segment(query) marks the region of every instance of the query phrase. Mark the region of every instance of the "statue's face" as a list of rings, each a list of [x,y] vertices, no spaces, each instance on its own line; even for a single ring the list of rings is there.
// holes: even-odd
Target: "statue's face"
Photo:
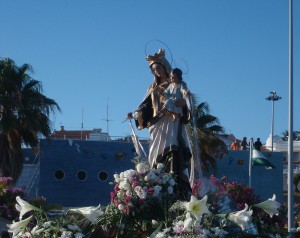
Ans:
[[[165,70],[161,64],[154,63],[151,67],[152,71],[157,77],[161,77],[166,76],[166,74]]]
[[[170,75],[170,81],[176,84],[180,83],[180,81],[176,73],[171,72]]]

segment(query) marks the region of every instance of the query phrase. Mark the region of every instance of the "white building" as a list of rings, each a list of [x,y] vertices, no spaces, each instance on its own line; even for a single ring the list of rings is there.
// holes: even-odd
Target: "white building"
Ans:
[[[283,152],[284,154],[284,161],[287,162],[288,143],[288,141],[284,140],[283,139],[283,138],[277,135],[273,136],[273,151],[276,152]],[[293,159],[295,163],[300,163],[300,141],[298,140],[294,140],[293,143]],[[272,150],[272,146],[271,133],[267,140],[265,146],[266,149],[271,151]]]

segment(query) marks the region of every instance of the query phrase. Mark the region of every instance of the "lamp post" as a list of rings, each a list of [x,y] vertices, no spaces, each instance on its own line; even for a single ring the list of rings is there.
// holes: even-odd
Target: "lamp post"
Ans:
[[[276,94],[276,91],[271,91],[270,94],[271,95],[267,97],[266,100],[271,101],[272,101],[272,116],[271,131],[271,144],[272,148],[271,150],[273,153],[273,141],[274,125],[274,101],[277,101],[281,99],[281,97]]]

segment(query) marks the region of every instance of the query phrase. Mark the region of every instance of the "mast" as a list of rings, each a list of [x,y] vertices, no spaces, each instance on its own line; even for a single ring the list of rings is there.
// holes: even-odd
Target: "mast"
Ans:
[[[81,141],[83,138],[83,107],[82,109],[82,116],[81,129]]]
[[[105,120],[107,124],[107,133],[109,136],[109,121],[113,121],[109,119],[108,110],[109,105],[108,107],[109,103],[108,104],[109,98],[107,98],[107,102],[106,115],[106,119],[101,119],[104,120]]]

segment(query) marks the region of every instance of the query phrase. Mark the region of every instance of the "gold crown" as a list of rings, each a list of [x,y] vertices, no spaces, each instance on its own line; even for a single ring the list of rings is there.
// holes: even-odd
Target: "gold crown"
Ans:
[[[159,49],[159,51],[153,55],[148,55],[146,58],[146,59],[151,65],[151,62],[155,62],[160,60],[158,59],[164,58],[165,54],[165,51],[163,49]]]
[[[162,64],[165,68],[168,74],[170,73],[171,69],[172,69],[170,64],[166,58],[165,57],[165,51],[163,49],[159,49],[159,51],[153,55],[148,55],[146,58],[146,59],[149,63],[150,68],[154,63],[158,63]]]

